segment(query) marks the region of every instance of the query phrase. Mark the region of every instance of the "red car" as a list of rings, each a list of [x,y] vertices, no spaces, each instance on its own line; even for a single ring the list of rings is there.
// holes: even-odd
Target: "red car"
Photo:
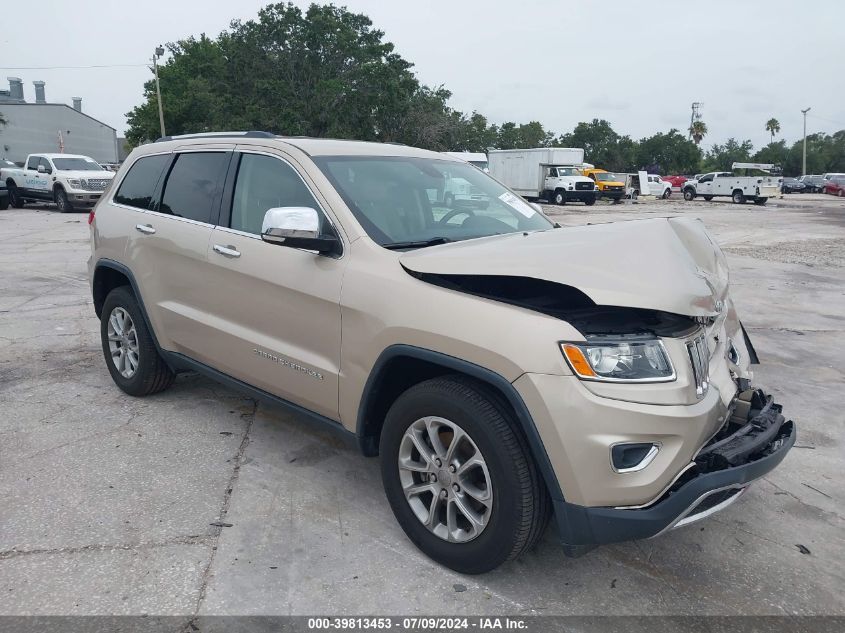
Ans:
[[[845,177],[838,176],[826,181],[824,188],[824,193],[845,197]]]
[[[677,188],[682,189],[684,184],[688,179],[687,177],[680,175],[675,175],[673,176],[663,176],[662,180],[670,183],[673,188]]]

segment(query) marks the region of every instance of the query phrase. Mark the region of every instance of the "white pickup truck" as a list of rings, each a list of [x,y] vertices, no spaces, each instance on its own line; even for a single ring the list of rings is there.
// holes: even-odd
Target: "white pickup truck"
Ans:
[[[742,204],[752,200],[755,204],[762,205],[766,204],[768,198],[779,195],[783,179],[770,173],[775,166],[771,164],[745,163],[733,163],[732,168],[735,172],[713,172],[701,175],[696,179],[683,183],[683,198],[688,201],[694,200],[697,196],[701,196],[708,201],[717,196],[731,197],[733,203]],[[739,170],[745,170],[746,174],[750,171],[757,171],[759,175],[747,175],[741,176],[734,173]]]
[[[78,208],[89,208],[94,206],[111,182],[115,174],[102,168],[98,163],[89,157],[80,155],[43,153],[45,154],[30,154],[23,168],[7,167],[0,168],[0,180],[7,185],[11,205],[16,208],[22,208],[26,202],[44,201],[55,202],[61,212],[68,212]]]

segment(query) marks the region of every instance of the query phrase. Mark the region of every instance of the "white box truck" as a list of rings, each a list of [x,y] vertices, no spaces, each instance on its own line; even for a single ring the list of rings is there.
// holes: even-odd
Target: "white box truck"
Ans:
[[[528,199],[543,199],[558,205],[577,200],[589,205],[594,204],[599,193],[593,180],[582,175],[580,169],[584,162],[584,150],[579,148],[536,148],[517,150],[490,150],[488,154],[489,174],[517,193]]]

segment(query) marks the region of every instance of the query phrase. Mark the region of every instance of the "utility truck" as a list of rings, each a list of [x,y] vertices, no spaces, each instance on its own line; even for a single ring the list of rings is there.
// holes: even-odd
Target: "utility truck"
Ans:
[[[562,205],[572,201],[579,201],[592,206],[600,193],[594,181],[582,175],[580,169],[584,162],[584,150],[579,148],[535,148],[518,150],[489,150],[488,157],[490,174],[506,186],[527,199],[543,199],[554,204]]]
[[[735,162],[732,166],[733,172],[711,172],[700,176],[693,180],[684,183],[683,194],[685,200],[690,201],[701,195],[707,202],[717,196],[730,197],[735,204],[743,204],[751,200],[758,205],[765,205],[768,199],[779,194],[782,184],[782,178],[772,173],[776,166],[772,164]],[[744,175],[737,175],[737,172],[744,172]]]
[[[16,208],[22,208],[27,201],[55,202],[61,212],[69,212],[77,208],[89,208],[94,206],[108,187],[116,174],[106,170],[90,157],[79,155],[42,153],[29,155],[22,168],[12,167],[3,167],[0,171],[0,178],[7,186],[11,205]]]

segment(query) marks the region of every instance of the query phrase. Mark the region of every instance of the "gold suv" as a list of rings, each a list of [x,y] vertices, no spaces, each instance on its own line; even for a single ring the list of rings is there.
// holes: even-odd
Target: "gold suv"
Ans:
[[[106,365],[118,388],[139,397],[166,389],[179,371],[199,371],[253,396],[284,404],[356,439],[365,456],[379,455],[386,497],[406,534],[428,556],[461,573],[485,573],[532,546],[553,516],[556,534],[568,554],[578,555],[600,544],[649,537],[704,517],[733,503],[752,481],[776,467],[795,442],[795,428],[769,396],[752,386],[749,365],[757,359],[729,296],[725,257],[697,219],[663,218],[563,229],[482,171],[456,158],[400,145],[275,136],[261,131],[168,137],[135,149],[90,217],[92,248],[89,272]],[[455,179],[470,185],[484,200],[443,202]]]

